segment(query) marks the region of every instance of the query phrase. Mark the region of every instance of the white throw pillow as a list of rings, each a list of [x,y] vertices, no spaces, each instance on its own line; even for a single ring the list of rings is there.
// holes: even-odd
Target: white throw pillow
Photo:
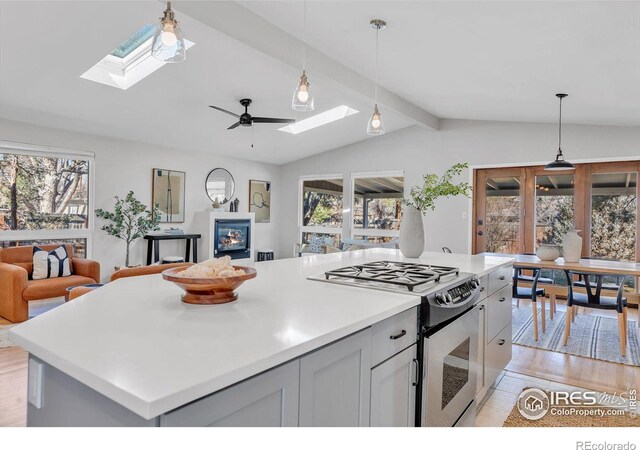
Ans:
[[[65,246],[61,245],[50,252],[48,252],[36,246],[33,249],[33,265],[32,280],[71,276],[70,260],[67,252]]]

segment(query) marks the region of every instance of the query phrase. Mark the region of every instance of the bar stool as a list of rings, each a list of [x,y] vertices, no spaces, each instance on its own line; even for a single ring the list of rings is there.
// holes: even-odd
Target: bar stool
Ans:
[[[567,345],[570,333],[570,329],[573,318],[573,309],[579,307],[607,310],[616,310],[618,318],[620,349],[620,353],[623,358],[626,354],[627,338],[627,299],[623,297],[624,291],[624,280],[625,276],[617,275],[612,276],[616,279],[616,285],[619,286],[616,297],[609,297],[601,295],[604,285],[603,280],[605,276],[611,277],[611,275],[597,274],[593,274],[576,271],[565,270],[569,290],[567,304],[567,312],[565,320],[564,341],[564,345]],[[574,291],[574,287],[582,287],[586,290],[585,294]],[[576,286],[580,282],[573,281],[576,276],[583,282]]]
[[[540,269],[531,269],[533,273],[532,286],[531,288],[518,286],[518,282],[517,271],[514,271],[512,296],[518,300],[521,299],[530,299],[532,303],[532,312],[534,331],[534,339],[538,341],[538,327],[537,304],[537,298],[540,297],[541,301],[541,309],[542,313],[541,317],[542,329],[542,333],[546,332],[546,323],[545,290],[537,287],[541,271]]]

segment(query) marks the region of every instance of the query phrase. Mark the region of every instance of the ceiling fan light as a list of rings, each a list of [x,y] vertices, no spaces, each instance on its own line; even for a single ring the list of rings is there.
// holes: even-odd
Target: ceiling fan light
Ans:
[[[154,35],[152,45],[152,56],[159,60],[172,63],[184,61],[186,58],[186,51],[185,42],[177,20],[175,20],[174,13],[171,9],[171,2],[167,2],[167,8],[164,12],[164,14],[157,26]]]
[[[292,109],[298,111],[311,111],[315,109],[314,103],[314,99],[310,92],[308,80],[304,69],[294,94],[292,101]]]
[[[385,133],[385,130],[383,120],[376,104],[374,108],[373,112],[368,122],[367,129],[367,134],[376,136],[377,135],[381,135]]]

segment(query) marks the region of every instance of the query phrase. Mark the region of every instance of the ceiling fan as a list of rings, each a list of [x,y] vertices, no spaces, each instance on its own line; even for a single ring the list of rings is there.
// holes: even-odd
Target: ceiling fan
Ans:
[[[265,117],[253,117],[248,112],[248,107],[252,104],[252,99],[242,99],[238,102],[245,108],[245,112],[239,115],[219,107],[210,105],[210,107],[235,117],[239,120],[228,128],[228,130],[236,128],[239,126],[251,127],[255,123],[294,123],[296,119],[289,119]]]

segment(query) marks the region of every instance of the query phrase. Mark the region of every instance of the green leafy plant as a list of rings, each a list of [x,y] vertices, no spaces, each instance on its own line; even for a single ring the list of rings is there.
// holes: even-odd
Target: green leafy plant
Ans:
[[[158,226],[160,215],[158,204],[154,205],[152,210],[135,198],[133,191],[130,191],[124,199],[117,196],[114,197],[116,200],[113,212],[107,211],[100,209],[95,209],[96,216],[110,222],[102,226],[101,230],[105,231],[110,235],[123,240],[126,242],[126,249],[125,266],[129,268],[130,244],[141,237],[142,237],[150,231],[160,230]]]
[[[410,192],[410,198],[404,200],[404,204],[415,208],[426,214],[427,210],[435,210],[435,201],[441,197],[453,197],[463,195],[469,198],[473,188],[466,182],[462,182],[455,184],[452,181],[454,177],[460,176],[463,170],[468,168],[468,163],[457,163],[445,171],[441,177],[435,174],[426,174],[423,178],[423,186],[413,186]]]

